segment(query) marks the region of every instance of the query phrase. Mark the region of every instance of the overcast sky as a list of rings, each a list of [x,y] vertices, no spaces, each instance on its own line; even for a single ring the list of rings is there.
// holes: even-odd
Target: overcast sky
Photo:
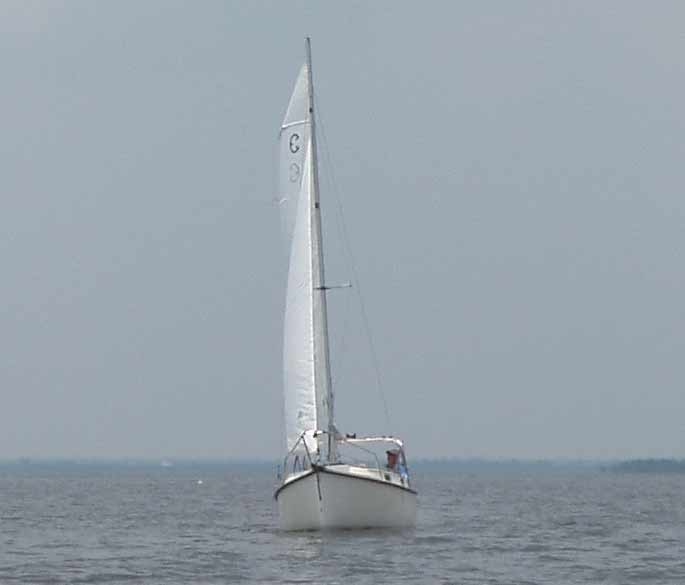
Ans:
[[[339,427],[346,432],[394,432],[406,440],[409,456],[575,457],[685,456],[685,5],[681,2],[174,2],[0,1],[0,281],[0,457],[280,457],[283,453],[281,335],[285,280],[276,195],[278,128],[304,54],[303,38],[312,36],[315,80],[332,165],[322,165],[322,195],[330,282],[353,278],[340,250],[331,177],[335,176],[389,406],[390,422],[386,424],[355,292],[330,293],[333,360]]]

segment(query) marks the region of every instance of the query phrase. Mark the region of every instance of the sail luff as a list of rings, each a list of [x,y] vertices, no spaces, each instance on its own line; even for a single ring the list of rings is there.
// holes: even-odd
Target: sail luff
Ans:
[[[316,136],[316,123],[314,105],[314,92],[311,53],[311,42],[309,37],[306,37],[306,58],[308,81],[308,97],[309,101],[308,114],[310,133],[313,207],[312,212],[313,216],[312,245],[314,261],[313,266],[314,300],[314,342],[315,382],[317,397],[317,407],[321,407],[321,413],[316,417],[320,423],[326,423],[325,428],[328,432],[328,444],[327,457],[329,461],[337,461],[334,415],[334,405],[330,361],[324,257],[319,192],[318,159]],[[319,429],[324,430],[323,424]]]

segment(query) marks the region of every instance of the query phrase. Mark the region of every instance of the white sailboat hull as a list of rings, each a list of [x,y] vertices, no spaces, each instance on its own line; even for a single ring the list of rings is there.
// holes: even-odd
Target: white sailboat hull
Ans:
[[[277,501],[281,529],[288,531],[299,530],[373,528],[406,528],[416,526],[416,492],[401,484],[399,476],[352,466],[332,465],[301,472],[288,478],[275,494]],[[389,482],[382,477],[391,477]]]

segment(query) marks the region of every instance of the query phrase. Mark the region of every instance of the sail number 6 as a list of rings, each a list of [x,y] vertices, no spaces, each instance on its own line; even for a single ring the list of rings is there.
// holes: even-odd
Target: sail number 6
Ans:
[[[300,176],[300,167],[295,163],[291,163],[290,167],[289,168],[289,178],[290,182],[296,182],[299,180]]]
[[[298,143],[300,137],[299,134],[295,133],[290,136],[289,143],[289,148],[292,154],[296,153],[300,150],[300,146]]]

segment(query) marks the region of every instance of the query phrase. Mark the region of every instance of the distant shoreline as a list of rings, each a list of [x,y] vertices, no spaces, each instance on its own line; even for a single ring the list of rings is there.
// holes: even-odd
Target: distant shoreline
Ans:
[[[606,470],[609,471],[623,473],[685,473],[685,460],[661,458],[662,459],[636,459],[619,462],[607,467]]]
[[[417,472],[425,471],[504,472],[557,472],[570,471],[634,473],[685,473],[685,460],[668,458],[612,460],[529,459],[441,458],[418,458],[410,462],[410,467]],[[154,459],[150,458],[20,458],[10,459],[0,459],[0,470],[8,469],[82,470],[86,469],[103,470],[111,469],[146,470],[240,469],[275,471],[281,460],[251,459],[169,458]]]

